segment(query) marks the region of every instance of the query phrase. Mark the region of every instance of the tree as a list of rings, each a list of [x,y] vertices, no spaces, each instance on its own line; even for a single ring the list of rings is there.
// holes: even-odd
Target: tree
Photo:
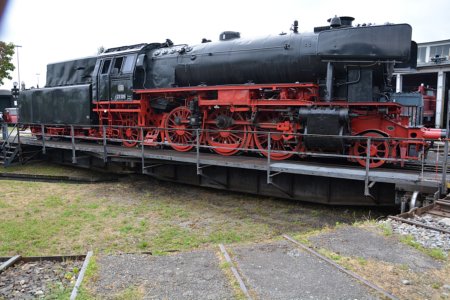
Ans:
[[[97,55],[99,55],[105,52],[105,49],[103,45],[101,46],[97,49]]]
[[[12,80],[12,76],[10,74],[10,72],[14,71],[15,67],[11,61],[15,52],[15,45],[11,43],[6,43],[2,41],[0,41],[0,85],[3,85],[3,80],[6,79]]]

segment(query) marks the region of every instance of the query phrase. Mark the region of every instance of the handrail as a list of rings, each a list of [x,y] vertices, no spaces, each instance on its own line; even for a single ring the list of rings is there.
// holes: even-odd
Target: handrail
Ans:
[[[146,127],[138,126],[108,125],[87,125],[37,124],[28,124],[26,125],[40,127],[41,131],[38,135],[42,135],[42,143],[43,151],[45,151],[45,139],[54,137],[71,139],[72,144],[73,160],[76,164],[76,142],[82,140],[103,142],[104,152],[104,160],[106,163],[108,154],[107,147],[109,143],[118,143],[126,141],[141,144],[142,160],[145,163],[144,154],[145,131],[149,130],[158,131],[172,131],[178,129],[150,126]],[[420,163],[420,181],[425,180],[424,175],[424,166],[436,166],[425,162],[424,152],[418,154],[418,159],[413,160],[409,159],[376,157],[371,155],[370,150],[366,152],[364,156],[356,155],[352,153],[346,154],[316,152],[311,150],[293,151],[281,150],[273,149],[269,142],[267,149],[252,149],[221,146],[212,146],[205,143],[203,145],[201,140],[207,132],[213,132],[218,130],[199,128],[185,129],[185,131],[191,131],[193,136],[192,142],[187,144],[180,144],[172,143],[175,145],[189,145],[196,151],[197,167],[201,169],[200,162],[200,158],[201,150],[218,149],[231,149],[240,150],[252,153],[266,154],[268,175],[268,178],[274,176],[271,174],[272,154],[276,153],[285,154],[289,153],[317,157],[340,158],[355,159],[366,160],[365,191],[368,195],[368,189],[372,183],[369,182],[371,169],[369,162],[382,160],[400,163],[415,161]],[[368,146],[377,141],[419,142],[432,141],[428,139],[408,138],[377,137],[357,136],[341,136],[314,134],[291,133],[297,139],[308,137],[318,137],[326,139],[343,139],[347,141],[357,140],[361,141],[365,141]],[[113,137],[107,137],[107,130],[119,130],[123,128],[128,128],[135,129],[139,133],[137,139],[128,139],[117,136]],[[239,130],[219,130],[222,132],[245,133],[251,136],[257,134],[267,134],[269,139],[274,132],[269,131]],[[99,137],[75,135],[76,129],[87,129],[90,128],[98,129]],[[44,129],[52,129],[53,128],[70,128],[70,132],[66,132],[63,134],[51,134]],[[441,168],[442,176],[442,185],[446,184],[445,181],[446,160],[439,161],[438,157],[438,163]],[[170,144],[166,141],[153,141],[151,145],[160,146],[167,146]],[[445,146],[443,154],[447,157],[449,152],[448,139],[444,139]],[[20,139],[20,133],[14,137],[13,142],[16,138]],[[18,122],[14,128],[19,129],[20,125]],[[13,130],[10,135],[15,131]]]

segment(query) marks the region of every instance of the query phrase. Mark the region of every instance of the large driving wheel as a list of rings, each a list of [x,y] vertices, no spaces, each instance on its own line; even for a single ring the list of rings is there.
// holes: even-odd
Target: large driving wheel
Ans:
[[[212,146],[214,151],[219,154],[227,156],[233,155],[239,152],[243,148],[244,148],[248,138],[248,127],[245,123],[245,118],[239,113],[230,112],[227,108],[223,110],[215,111],[208,117],[208,121],[205,128],[206,130],[206,140],[208,145]]]
[[[360,136],[365,137],[372,137],[377,139],[371,139],[370,148],[369,168],[376,168],[382,166],[386,161],[385,159],[389,157],[389,144],[387,140],[378,139],[385,137],[379,133],[375,132],[368,132]],[[369,147],[368,146],[367,139],[361,139],[356,142],[353,147],[353,155],[358,156],[356,159],[359,164],[365,167],[367,161],[366,157],[367,157]]]
[[[269,152],[268,149],[270,144],[270,158],[274,160],[283,160],[291,157],[300,149],[300,144],[294,135],[276,130],[276,124],[282,121],[279,118],[278,114],[263,114],[258,120],[259,127],[257,127],[254,136],[255,143],[258,149],[262,151],[260,152],[267,157]],[[280,151],[288,151],[292,153],[285,153]],[[269,131],[270,133],[270,142],[269,140]]]
[[[192,129],[190,122],[191,111],[186,107],[181,106],[174,109],[169,113],[166,119],[165,126],[165,135],[171,147],[175,150],[185,152],[191,150],[195,145],[196,140],[195,133]]]

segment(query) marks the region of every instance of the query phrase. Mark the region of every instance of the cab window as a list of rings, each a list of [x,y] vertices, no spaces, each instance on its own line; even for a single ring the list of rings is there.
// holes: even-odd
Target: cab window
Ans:
[[[104,60],[101,72],[101,74],[108,74],[111,63],[111,59],[107,59],[105,60]]]
[[[137,55],[129,55],[125,57],[125,61],[123,65],[123,69],[122,72],[125,73],[131,73],[133,70],[134,63],[136,56]]]
[[[117,57],[116,59],[115,57],[114,65],[112,70],[112,74],[117,74],[121,73],[122,69],[122,68],[124,57]]]

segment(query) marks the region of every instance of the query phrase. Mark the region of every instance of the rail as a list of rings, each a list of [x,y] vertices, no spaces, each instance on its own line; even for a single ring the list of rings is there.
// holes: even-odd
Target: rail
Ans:
[[[274,149],[271,142],[267,142],[267,147],[263,149],[257,147],[251,148],[222,145],[209,145],[201,141],[207,133],[220,132],[215,130],[200,128],[190,129],[185,127],[184,131],[189,132],[190,140],[184,143],[170,142],[166,139],[152,141],[150,147],[154,148],[170,146],[188,147],[196,153],[197,175],[203,175],[202,169],[209,166],[201,164],[201,154],[207,151],[214,151],[221,150],[226,152],[231,150],[242,151],[265,157],[266,161],[267,183],[285,192],[272,179],[283,172],[273,172],[272,167],[275,155],[297,155],[301,157],[307,156],[317,158],[357,160],[365,161],[364,195],[370,197],[370,189],[376,183],[370,181],[371,172],[375,169],[371,167],[371,162],[384,161],[400,164],[413,163],[420,169],[419,177],[421,181],[425,180],[424,173],[425,168],[432,169],[436,172],[436,178],[440,176],[440,187],[439,191],[441,195],[447,193],[446,171],[448,163],[449,139],[438,142],[443,144],[443,153],[437,153],[433,164],[426,161],[423,146],[418,153],[418,159],[412,159],[392,158],[376,156],[371,152],[372,144],[392,141],[401,142],[423,142],[432,140],[365,136],[340,136],[313,134],[290,134],[295,141],[300,141],[305,138],[338,139],[349,143],[355,140],[365,144],[367,149],[364,155],[333,153],[327,153],[302,149],[286,150]],[[125,142],[134,143],[140,147],[141,155],[142,173],[148,168],[145,164],[145,149],[149,144],[145,137],[145,132],[172,132],[178,130],[177,128],[168,128],[156,127],[91,125],[87,126],[52,124],[26,124],[41,129],[35,135],[41,142],[42,151],[45,155],[47,150],[46,140],[54,138],[61,138],[70,140],[72,153],[72,163],[77,164],[77,144],[84,141],[101,143],[103,147],[103,161],[108,162],[108,146],[115,145]],[[280,138],[281,134],[277,132],[242,130],[220,130],[221,133],[244,134],[251,138],[256,135],[267,135],[267,141],[271,141],[275,137]],[[119,132],[125,128],[130,129],[135,133],[135,137],[131,139],[124,138],[117,135],[112,137],[107,134],[113,131]],[[16,143],[20,145],[20,132],[19,128],[21,124],[17,123],[14,127],[18,133],[12,138],[12,131],[2,144],[11,143]],[[54,134],[47,132],[54,128],[63,128],[61,127],[71,128],[68,132]],[[88,128],[97,130],[98,136],[88,136],[80,134],[83,130],[87,132]]]

